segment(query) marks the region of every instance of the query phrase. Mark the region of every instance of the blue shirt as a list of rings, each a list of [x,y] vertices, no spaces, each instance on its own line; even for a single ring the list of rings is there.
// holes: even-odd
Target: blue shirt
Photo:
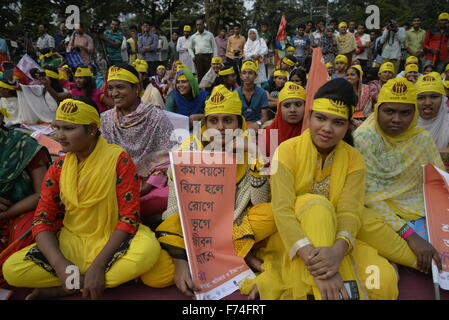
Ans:
[[[261,114],[261,110],[269,106],[268,102],[268,98],[265,90],[260,87],[255,86],[254,92],[248,105],[248,103],[242,92],[242,87],[238,88],[237,91],[242,102],[242,114],[246,120],[246,121],[251,122],[255,122],[261,119],[262,115]]]
[[[291,39],[291,41],[296,49],[295,53],[294,54],[295,57],[305,57],[307,48],[310,47],[310,38],[307,36],[303,36],[301,37],[297,36],[293,36]]]
[[[142,54],[142,56],[143,60],[150,61],[158,61],[158,54],[157,50],[159,38],[157,34],[153,33],[147,33],[149,34],[144,34],[139,37],[138,40],[138,52]],[[144,52],[144,47],[148,47],[151,49],[148,51]]]

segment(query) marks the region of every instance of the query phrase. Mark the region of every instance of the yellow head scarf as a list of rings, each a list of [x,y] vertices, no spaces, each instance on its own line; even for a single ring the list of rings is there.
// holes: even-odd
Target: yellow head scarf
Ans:
[[[76,124],[88,125],[93,123],[97,125],[97,128],[100,128],[100,116],[97,110],[92,106],[88,104],[81,101],[69,98],[64,100],[60,103],[58,108],[56,112],[56,116],[55,120],[60,120]]]
[[[440,75],[436,72],[431,72],[431,73],[419,77],[415,85],[417,95],[424,92],[434,92],[439,93],[444,96],[445,94],[444,84],[443,83]]]
[[[419,62],[417,57],[415,56],[408,56],[410,57],[406,58],[405,64],[411,63],[415,64],[419,64],[417,63]]]
[[[276,70],[273,75],[275,77],[281,76],[288,77],[288,75],[287,71],[283,70]]]
[[[211,61],[212,65],[213,64],[223,63],[223,61],[221,57],[213,57]]]
[[[295,62],[291,60],[287,57],[284,57],[282,60],[283,63],[287,64],[287,65],[292,67],[295,66]]]
[[[125,81],[130,83],[135,84],[139,83],[139,79],[131,72],[125,69],[115,66],[113,66],[109,68],[108,73],[108,81],[114,80],[118,80]]]
[[[51,78],[58,79],[59,79],[59,74],[53,71],[46,69],[44,69],[46,76]]]
[[[232,67],[231,67],[227,69],[223,69],[219,71],[219,75],[222,76],[230,75],[231,74],[235,74],[234,68]]]
[[[58,71],[59,79],[68,80],[69,80],[66,69],[64,68],[59,68]]]
[[[189,69],[187,65],[183,64],[181,64],[176,67],[176,72],[178,72],[182,70]]]
[[[393,78],[383,85],[378,96],[378,101],[375,107],[373,117],[370,116],[361,126],[370,125],[372,121],[375,121],[375,125],[376,131],[382,135],[386,140],[393,144],[407,140],[420,132],[424,130],[424,129],[417,126],[418,118],[419,114],[417,106],[417,96],[415,86],[413,83],[404,78]],[[408,129],[404,132],[396,136],[388,136],[380,127],[378,120],[379,107],[384,103],[396,103],[413,104],[415,107],[413,120],[411,122]]]
[[[393,73],[395,73],[394,64],[390,62],[386,62],[382,64],[379,70],[378,74],[383,73],[381,72],[389,71]]]
[[[93,74],[90,68],[85,68],[79,67],[76,69],[75,76],[76,77],[93,77]]]
[[[249,69],[253,71],[257,74],[258,72],[258,67],[254,62],[250,61],[245,61],[247,62],[244,62],[241,68],[241,72],[245,71],[243,70]]]
[[[278,99],[278,103],[281,104],[284,100],[294,98],[300,99],[304,101],[306,101],[306,93],[303,87],[292,82],[288,81],[289,82],[286,82],[283,88],[279,93]]]
[[[417,65],[415,64],[410,64],[406,66],[405,69],[405,74],[409,73],[410,72],[418,72],[418,70],[419,70]]]
[[[346,64],[348,64],[348,58],[344,55],[337,55],[334,62],[336,63],[337,62],[341,61],[345,63]]]
[[[148,63],[144,60],[140,59],[136,59],[132,64],[138,72],[143,73],[147,73],[148,69]]]

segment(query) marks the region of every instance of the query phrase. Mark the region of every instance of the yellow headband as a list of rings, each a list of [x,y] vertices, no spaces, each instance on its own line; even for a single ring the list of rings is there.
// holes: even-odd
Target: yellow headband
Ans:
[[[60,120],[76,124],[89,125],[93,123],[97,125],[97,128],[100,128],[100,116],[97,110],[92,106],[81,101],[68,98],[64,100],[60,103],[58,108],[56,112],[56,116],[55,120]]]
[[[46,69],[44,70],[47,77],[53,78],[55,79],[59,79],[59,74],[53,71]]]
[[[85,68],[79,67],[76,69],[75,76],[76,77],[93,77],[93,74],[91,69],[89,68]]]
[[[188,69],[188,66],[184,64],[181,64],[176,67],[176,71],[178,72],[182,70]]]
[[[213,57],[211,61],[212,64],[216,64],[221,63],[223,62],[221,57]]]
[[[183,29],[183,31],[189,31],[190,32],[191,31],[191,27],[187,25],[185,25]]]
[[[410,57],[406,58],[405,64],[411,63],[416,64],[418,64],[419,61],[417,57],[415,56],[408,56]]]
[[[443,83],[440,75],[436,72],[432,72],[428,74],[423,76],[420,76],[415,85],[417,95],[418,94],[425,92],[434,92],[442,94],[444,97],[445,93],[444,85]]]
[[[108,82],[112,80],[117,80],[126,81],[133,84],[139,83],[139,79],[131,72],[125,69],[115,66],[113,66],[109,68],[108,75]]]
[[[330,62],[329,62],[324,65],[328,68],[333,67],[333,64]]]
[[[247,69],[249,69],[253,71],[257,74],[258,72],[258,67],[254,62],[250,61],[245,61],[247,62],[244,62],[241,68],[241,72],[242,72]]]
[[[3,88],[10,90],[14,90],[14,91],[17,89],[12,86],[2,81],[0,81],[0,87]]]
[[[338,26],[338,30],[339,29],[342,27],[347,27],[347,26],[346,22],[340,22]]]
[[[230,92],[224,85],[219,85],[214,88],[209,99],[205,103],[205,116],[213,114],[224,113],[238,115],[242,115],[242,102],[239,96],[237,91]]]
[[[178,76],[177,80],[186,80],[187,81],[188,80],[185,74],[182,74]]]
[[[166,70],[165,66],[161,65],[160,65],[156,68],[158,69],[162,69]]]
[[[438,18],[438,20],[449,20],[449,13],[444,12],[440,14]]]
[[[286,82],[283,88],[279,93],[278,100],[279,103],[282,103],[284,100],[294,98],[300,99],[304,101],[306,101],[306,94],[304,88],[292,82],[288,81],[289,82]]]
[[[396,103],[404,103],[416,105],[417,99],[415,85],[411,82],[404,78],[394,78],[387,81],[387,83],[383,85],[379,93],[378,97],[378,101],[376,107],[380,106],[383,103],[389,103],[387,102]]]
[[[48,52],[50,53],[40,55],[39,58],[40,60],[44,60],[45,58],[49,58],[53,56],[53,53],[52,52]]]
[[[287,51],[294,51],[297,49],[295,47],[291,46],[290,45],[287,49]]]
[[[288,58],[286,57],[284,57],[282,61],[284,63],[288,65],[289,66],[295,66],[295,62],[294,62]]]
[[[0,106],[0,114],[1,114],[6,118],[10,118],[11,116],[11,114],[9,114],[6,108],[1,108]]]
[[[58,69],[59,80],[60,79],[69,80],[68,77],[66,70],[62,68]]]
[[[344,55],[337,55],[335,59],[335,63],[341,61],[345,63],[346,64],[348,64],[348,58]]]
[[[146,73],[148,70],[148,63],[144,60],[140,59],[136,59],[132,64],[138,72],[142,73]]]
[[[223,69],[219,71],[219,75],[221,76],[232,75],[230,74],[235,74],[234,68],[232,67],[231,67],[227,69]]]
[[[313,105],[312,110],[319,112],[323,112],[332,114],[347,119],[349,118],[349,111],[348,107],[344,102],[337,100],[333,100],[325,98],[318,98],[313,101]]]
[[[386,62],[382,64],[379,70],[378,74],[383,73],[381,72],[389,71],[393,73],[395,72],[394,65],[394,64],[390,62]]]
[[[445,80],[443,83],[444,87],[447,89],[449,89],[449,80]]]
[[[417,65],[415,64],[410,64],[406,66],[405,69],[405,74],[409,73],[410,72],[418,72],[418,70],[419,70]]]
[[[276,70],[273,75],[275,77],[281,76],[288,77],[288,75],[287,71],[283,70]]]
[[[360,72],[359,73],[360,78],[362,78],[364,74],[362,67],[359,65],[354,65],[350,67],[356,69]]]

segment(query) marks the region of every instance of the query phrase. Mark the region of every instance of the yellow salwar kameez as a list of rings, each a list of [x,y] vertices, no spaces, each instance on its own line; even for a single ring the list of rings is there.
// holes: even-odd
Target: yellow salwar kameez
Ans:
[[[323,163],[322,159],[312,141],[310,131],[306,130],[302,135],[286,141],[278,147],[273,160],[277,162],[278,171],[271,178],[273,212],[278,232],[269,238],[266,248],[262,248],[258,254],[264,262],[262,266],[264,270],[256,279],[248,279],[241,285],[242,293],[248,294],[256,284],[261,299],[306,299],[308,295],[314,295],[315,299],[322,299],[319,290],[301,258],[295,257],[298,249],[311,243],[316,247],[324,246],[329,247],[333,246],[336,239],[341,238],[348,242],[349,248],[347,255],[342,260],[339,271],[343,281],[356,281],[360,299],[396,299],[398,294],[398,277],[390,263],[384,258],[378,255],[376,250],[356,238],[361,224],[361,214],[364,203],[365,166],[361,154],[343,141],[339,142]],[[366,287],[365,282],[370,276],[367,266],[377,266],[379,273],[379,287]]]

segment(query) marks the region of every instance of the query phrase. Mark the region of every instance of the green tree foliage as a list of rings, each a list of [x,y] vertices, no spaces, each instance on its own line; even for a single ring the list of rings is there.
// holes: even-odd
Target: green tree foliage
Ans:
[[[245,30],[246,28],[246,12],[243,0],[205,0],[205,18],[208,25],[209,30],[214,34],[218,34],[218,31],[221,26],[230,26],[235,23],[240,23]]]

